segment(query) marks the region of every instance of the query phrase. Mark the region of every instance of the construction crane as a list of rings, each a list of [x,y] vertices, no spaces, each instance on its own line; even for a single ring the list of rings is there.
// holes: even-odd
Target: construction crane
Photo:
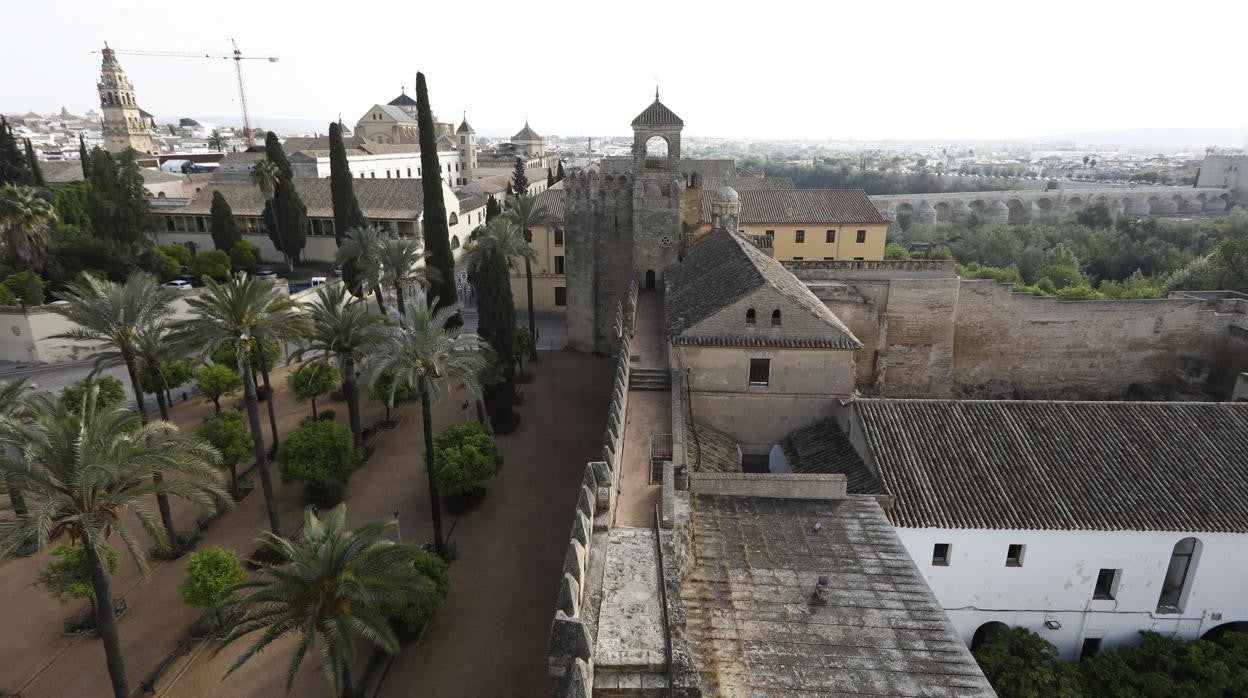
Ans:
[[[200,58],[234,60],[246,141],[249,149],[255,145],[248,109],[243,77],[241,66],[243,60],[265,60],[271,63],[277,62],[279,58],[270,56],[266,57],[244,56],[234,39],[230,39],[233,49],[232,54],[226,55],[217,55],[205,53],[138,50],[113,50],[116,54],[127,55],[185,58]],[[91,53],[99,53],[98,50]]]

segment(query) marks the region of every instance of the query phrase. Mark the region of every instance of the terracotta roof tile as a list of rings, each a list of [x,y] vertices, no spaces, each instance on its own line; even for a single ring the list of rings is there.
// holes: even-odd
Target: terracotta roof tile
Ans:
[[[781,442],[781,446],[794,472],[814,474],[844,474],[847,479],[847,491],[851,494],[884,494],[884,488],[860,457],[852,445],[833,419],[819,421],[793,431]]]
[[[631,125],[635,126],[642,125],[668,125],[683,126],[683,120],[679,117],[667,107],[659,101],[656,93],[656,100],[631,121]]]
[[[1248,533],[1248,404],[1224,403],[904,400],[862,399],[852,405],[863,429],[869,455],[896,504],[888,513],[898,526],[950,528],[1115,530]]]
[[[770,223],[783,224],[790,223],[869,224],[888,223],[861,189],[782,189],[756,190],[740,190],[742,208],[741,223],[758,224]]]

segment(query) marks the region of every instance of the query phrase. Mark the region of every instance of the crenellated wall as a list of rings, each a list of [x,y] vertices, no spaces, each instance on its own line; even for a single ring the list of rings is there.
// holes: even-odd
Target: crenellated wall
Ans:
[[[597,633],[597,595],[601,587],[604,551],[607,533],[618,487],[627,406],[630,365],[629,349],[634,330],[638,283],[635,274],[628,284],[625,296],[617,305],[614,315],[614,375],[603,442],[602,460],[587,463],[577,506],[572,523],[549,641],[548,667],[552,696],[588,697],[593,693],[594,650]]]

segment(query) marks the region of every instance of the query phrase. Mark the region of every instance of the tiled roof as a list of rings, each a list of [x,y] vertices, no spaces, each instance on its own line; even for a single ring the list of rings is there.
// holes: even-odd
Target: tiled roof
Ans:
[[[565,193],[562,186],[562,182],[557,182],[554,186],[539,194],[536,198],[536,202],[539,208],[548,211],[553,219],[557,222],[565,222],[565,206],[566,202]]]
[[[794,188],[791,178],[785,177],[768,177],[741,176],[737,177],[707,177],[703,179],[702,186],[705,191],[712,192],[723,186],[730,186],[738,192],[757,189],[783,189],[790,190]]]
[[[423,210],[423,193],[420,179],[378,179],[367,178],[353,180],[355,193],[363,215],[368,219],[389,220],[418,220]],[[259,216],[263,214],[265,200],[259,188],[249,183],[237,182],[217,182],[205,187],[184,206],[168,209],[165,213],[177,215],[209,215],[213,191],[221,191],[236,216]],[[293,180],[300,197],[307,208],[307,216],[317,218],[333,218],[330,178]]]
[[[470,125],[465,118],[457,129],[457,133],[475,133],[474,129]]]
[[[473,180],[463,187],[462,191],[482,194],[487,196],[494,195],[501,205],[501,195],[506,192],[512,180],[512,175],[508,174],[500,174]]]
[[[691,559],[681,579],[680,596],[685,612],[685,634],[706,696],[875,696],[988,697],[995,694],[873,497],[860,496],[828,500],[759,498],[691,494]],[[830,577],[826,606],[810,603],[819,576]]]
[[[459,201],[460,212],[466,213],[477,209],[487,205],[489,197],[476,193],[460,190],[457,194]]]
[[[533,130],[526,121],[524,128],[512,137],[512,142],[531,141],[538,141],[543,138]]]
[[[765,223],[860,224],[888,223],[861,189],[788,189],[754,190],[740,190],[742,207],[741,223],[761,224]]]
[[[46,182],[51,183],[63,183],[74,182],[83,180],[82,166],[80,160],[67,160],[63,161],[40,161],[40,168]]]
[[[869,457],[896,503],[889,515],[898,526],[950,528],[1115,530],[1248,533],[1248,404],[1228,403],[899,400],[866,399],[855,401],[853,409],[864,430]]]
[[[657,93],[656,94],[656,100],[631,121],[631,126],[646,125],[666,125],[683,126],[683,121],[673,112],[667,107],[659,101]]]
[[[417,120],[401,108],[397,106],[379,104],[374,106],[399,123],[412,124],[416,124]]]
[[[799,348],[827,348],[860,349],[862,345],[849,329],[801,282],[775,260],[769,257],[738,233],[720,230],[708,235],[687,253],[683,260],[668,270],[664,298],[668,337],[677,344],[707,344],[717,346],[777,346]],[[824,331],[817,335],[795,336],[786,333],[772,338],[768,335],[708,336],[685,334],[693,326],[762,286],[768,286],[823,322]]]
[[[400,107],[407,106],[416,106],[417,102],[411,96],[406,95],[405,91],[401,90],[401,94],[389,102],[388,105]]]
[[[884,494],[883,487],[859,456],[855,449],[833,419],[819,421],[793,431],[781,443],[782,449],[794,472],[801,473],[844,474],[847,479],[847,491],[852,494]]]
[[[741,458],[737,442],[733,437],[726,433],[702,424],[697,424],[686,418],[685,461],[691,469],[697,472],[713,472],[736,473],[742,472]]]

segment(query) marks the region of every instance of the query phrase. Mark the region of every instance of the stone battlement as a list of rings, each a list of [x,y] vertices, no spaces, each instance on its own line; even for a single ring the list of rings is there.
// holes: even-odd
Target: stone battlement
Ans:
[[[893,271],[946,271],[952,274],[955,269],[955,262],[951,260],[800,260],[796,261],[781,261],[785,268],[792,270],[815,270],[819,269],[838,270],[870,270]]]

